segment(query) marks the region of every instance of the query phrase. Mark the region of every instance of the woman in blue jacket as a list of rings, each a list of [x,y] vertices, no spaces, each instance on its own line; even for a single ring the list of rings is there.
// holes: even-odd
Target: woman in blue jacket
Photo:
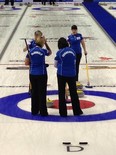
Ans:
[[[80,104],[76,88],[76,77],[75,79],[76,73],[76,54],[74,50],[70,48],[68,43],[66,39],[64,38],[60,38],[58,41],[58,46],[59,50],[56,54],[55,61],[55,67],[57,67],[57,74],[58,84],[59,102],[59,110],[60,116],[64,117],[67,116],[67,110],[65,98],[65,91],[66,83],[68,84],[71,98],[73,111],[74,115],[79,115],[83,114],[83,113],[80,107]]]
[[[82,35],[83,34],[78,33],[78,29],[76,25],[73,25],[71,28],[72,34],[68,36],[68,40],[67,40],[69,43],[71,48],[75,51],[76,55],[76,81],[77,81],[80,79],[78,78],[79,74],[79,66],[82,55],[82,50],[81,45],[82,45],[84,52],[85,55],[87,55],[87,53],[84,39]]]
[[[31,52],[27,54],[25,61],[25,65],[30,65],[30,80],[32,87],[31,104],[31,111],[32,115],[36,115],[40,113],[41,116],[47,116],[48,114],[46,105],[46,101],[47,85],[47,72],[45,62],[45,56],[47,56],[51,55],[51,50],[46,41],[44,37],[43,37],[36,39],[36,46],[29,51]],[[45,42],[46,49],[44,49],[42,48],[43,44],[41,44],[44,40]]]
[[[36,47],[36,42],[39,37],[43,35],[41,31],[37,30],[38,31],[35,31],[34,35],[34,39],[31,40],[26,46],[23,50],[23,52],[29,51],[33,48]],[[31,95],[32,87],[30,82],[29,85],[29,95]]]

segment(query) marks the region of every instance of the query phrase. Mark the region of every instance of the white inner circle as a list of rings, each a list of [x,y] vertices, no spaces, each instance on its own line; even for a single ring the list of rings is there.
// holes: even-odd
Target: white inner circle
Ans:
[[[103,97],[93,96],[86,96],[86,94],[84,98],[81,99],[83,100],[87,100],[92,102],[95,103],[95,106],[91,107],[92,108],[83,109],[84,115],[100,114],[112,111],[116,109],[116,105],[115,100]],[[17,106],[21,109],[25,111],[31,112],[31,98],[27,98],[29,99],[21,100],[23,101],[19,102]],[[51,115],[59,115],[59,109],[48,108],[48,113]],[[57,95],[52,95],[54,96],[50,95],[52,96],[48,96],[50,100],[56,99],[58,98]],[[73,114],[72,110],[68,110],[68,115],[73,115]],[[68,104],[67,106],[71,105],[72,104]]]

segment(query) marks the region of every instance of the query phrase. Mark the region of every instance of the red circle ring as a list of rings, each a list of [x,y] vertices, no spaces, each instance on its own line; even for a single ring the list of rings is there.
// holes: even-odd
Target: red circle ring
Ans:
[[[84,100],[80,100],[80,105],[81,109],[93,108],[91,107],[95,106],[95,103],[94,103],[90,101]],[[53,102],[53,106],[50,108],[59,109],[59,100],[54,100]],[[68,105],[70,102],[71,104],[71,100],[69,100],[68,99],[67,108],[68,110],[72,110],[72,106],[70,105]]]

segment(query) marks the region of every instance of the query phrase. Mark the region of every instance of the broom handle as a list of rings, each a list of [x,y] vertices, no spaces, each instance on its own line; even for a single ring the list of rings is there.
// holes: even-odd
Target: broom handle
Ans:
[[[28,46],[26,38],[25,40],[24,38],[27,49],[29,57],[30,60],[30,52]],[[32,88],[31,81],[29,84],[29,90],[33,89]]]
[[[29,55],[30,55],[30,52],[28,46],[26,38],[25,40],[24,38],[27,49]],[[31,56],[29,56],[29,57],[30,57]]]
[[[85,55],[86,67],[87,79],[87,81],[88,85],[87,83],[88,87],[90,84],[89,72],[87,59],[87,55]]]

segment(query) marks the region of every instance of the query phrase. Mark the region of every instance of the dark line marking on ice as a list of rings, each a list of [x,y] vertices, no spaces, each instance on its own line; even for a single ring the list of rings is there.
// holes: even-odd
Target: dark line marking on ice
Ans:
[[[94,85],[91,87],[101,87],[99,88],[104,87],[116,87],[116,85]]]
[[[33,17],[42,15],[45,16],[43,15],[48,16],[61,16],[61,15],[56,14],[58,15],[54,14],[32,14],[28,15],[31,17],[35,16]],[[74,16],[80,16],[85,17],[87,15],[83,14],[64,14],[63,16],[71,16],[69,15]]]
[[[10,26],[8,25],[0,25],[1,28],[8,27]]]
[[[110,62],[113,63],[111,62],[116,62],[116,60],[94,60],[91,62],[102,62],[100,63],[105,62]]]
[[[28,6],[27,6],[24,11],[16,25],[14,29],[13,30],[13,31],[8,39],[8,40],[5,45],[1,53],[0,54],[0,60],[1,60],[4,54],[12,39],[20,23],[28,8]]]
[[[22,87],[20,88],[26,87],[30,87],[25,85],[18,85],[14,86],[10,85],[12,86],[8,85],[4,86],[6,85],[0,85],[0,88],[17,88]],[[104,87],[116,87],[116,85],[94,85],[91,87],[101,87],[99,88]],[[50,86],[52,84],[49,84],[46,86]]]
[[[29,67],[23,66],[19,66],[15,67],[6,67],[7,70],[29,70]],[[51,65],[55,65],[53,64],[48,64]]]
[[[24,60],[9,60],[9,62],[24,62]]]
[[[30,85],[25,86],[27,85],[15,85],[17,86],[8,85],[4,86],[6,85],[0,85],[0,88],[28,88],[29,86]],[[52,85],[48,83],[47,86],[51,86]]]
[[[5,69],[10,70],[29,70],[29,67],[24,66],[20,66],[18,67],[8,67]]]
[[[70,27],[72,25],[70,24],[58,24],[60,25],[56,24],[50,24],[46,25],[29,25],[29,27],[38,28],[42,28],[40,27],[44,28],[57,27]],[[79,27],[91,27],[91,25],[76,25]]]
[[[111,63],[116,61],[109,61],[103,62],[105,61],[98,61],[98,64],[97,62],[96,64],[97,61],[93,61],[91,62],[95,62],[95,63],[88,63],[88,65],[99,65],[97,66],[104,65],[108,65],[106,66],[111,65],[115,66],[114,65],[116,64]],[[24,64],[24,60],[9,60],[9,62],[23,62]],[[87,65],[85,63],[81,63],[80,65]],[[48,62],[47,61],[47,63],[48,63]],[[100,63],[99,64],[99,62],[100,62]],[[12,65],[12,64],[11,63],[11,65]]]
[[[2,86],[1,84],[0,88],[17,88],[22,87],[20,88],[26,87],[26,88],[30,86],[24,86],[26,85],[22,86],[21,85],[17,86]]]
[[[10,16],[12,17],[19,14],[0,14],[0,16],[5,16],[3,17]]]
[[[116,69],[116,66],[89,66],[89,69],[92,70],[100,70],[103,69],[101,70],[108,69]],[[85,69],[87,68],[82,68]]]
[[[24,63],[20,64],[15,63],[17,64],[12,64],[8,63],[10,64],[0,64],[0,66],[7,66],[18,65],[22,65],[23,66],[24,65],[25,67]]]
[[[91,40],[98,40],[98,38],[92,37],[82,37],[86,40],[88,39]]]

